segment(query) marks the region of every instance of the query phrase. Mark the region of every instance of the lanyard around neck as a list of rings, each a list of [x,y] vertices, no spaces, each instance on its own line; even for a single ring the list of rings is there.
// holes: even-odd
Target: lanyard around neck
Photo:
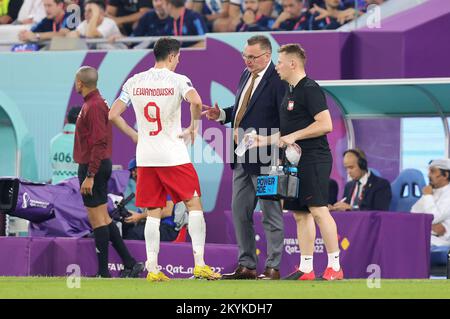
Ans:
[[[184,21],[185,10],[183,10],[183,12],[181,16],[180,17],[179,29],[178,30],[177,26],[175,18],[173,22],[174,35],[177,36],[182,36]]]
[[[53,22],[53,32],[55,32],[59,31],[59,30],[61,27],[63,20],[59,23],[56,23],[55,19]]]
[[[297,28],[301,25],[300,24],[304,22],[306,18],[305,15],[301,15],[301,17],[294,26],[292,30],[294,31],[298,29]]]
[[[248,25],[243,22],[241,23],[243,23],[239,31],[241,31],[241,32],[246,30],[248,27]],[[257,24],[259,21],[263,16],[261,15],[256,15],[256,18],[254,24]]]

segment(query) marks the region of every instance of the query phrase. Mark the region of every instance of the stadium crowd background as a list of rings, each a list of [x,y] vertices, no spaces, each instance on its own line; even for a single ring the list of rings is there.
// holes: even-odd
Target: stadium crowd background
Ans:
[[[14,45],[12,51],[32,51],[41,49],[44,45],[35,45],[43,40],[48,40],[54,37],[87,38],[107,39],[110,44],[96,47],[98,48],[124,48],[131,47],[135,44],[116,43],[118,39],[126,37],[161,36],[168,35],[177,36],[184,35],[197,36],[212,32],[280,31],[334,30],[364,14],[370,5],[380,5],[387,0],[211,0],[108,0],[2,0],[0,15],[0,29],[7,25],[15,25],[9,32],[28,45]],[[203,45],[198,42],[185,42],[183,46]]]

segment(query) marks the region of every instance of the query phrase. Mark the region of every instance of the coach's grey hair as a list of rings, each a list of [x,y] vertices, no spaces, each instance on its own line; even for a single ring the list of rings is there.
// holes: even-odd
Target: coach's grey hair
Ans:
[[[90,88],[96,88],[97,86],[98,77],[98,73],[96,69],[92,67],[88,66],[83,66],[77,71],[76,75],[78,80],[79,80],[85,85]]]
[[[259,45],[262,50],[266,50],[272,52],[272,48],[271,43],[268,37],[261,35],[255,35],[257,36],[253,36],[247,40],[247,44],[250,45],[252,45],[259,44]]]

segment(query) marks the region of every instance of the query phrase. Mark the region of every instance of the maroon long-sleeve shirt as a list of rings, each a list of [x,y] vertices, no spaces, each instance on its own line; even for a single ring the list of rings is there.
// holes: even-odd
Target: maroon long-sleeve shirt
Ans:
[[[74,148],[74,160],[80,164],[88,164],[88,173],[96,174],[99,168],[101,160],[111,158],[112,152],[112,126],[108,119],[108,115],[109,109],[105,101],[97,89],[84,97],[85,102],[78,117],[76,124]]]

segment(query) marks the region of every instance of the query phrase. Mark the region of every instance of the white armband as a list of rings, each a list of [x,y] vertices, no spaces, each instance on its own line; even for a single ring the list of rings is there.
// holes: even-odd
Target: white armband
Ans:
[[[128,93],[124,91],[121,91],[121,93],[119,97],[119,101],[120,100],[126,104],[128,106],[130,102],[130,98]]]

